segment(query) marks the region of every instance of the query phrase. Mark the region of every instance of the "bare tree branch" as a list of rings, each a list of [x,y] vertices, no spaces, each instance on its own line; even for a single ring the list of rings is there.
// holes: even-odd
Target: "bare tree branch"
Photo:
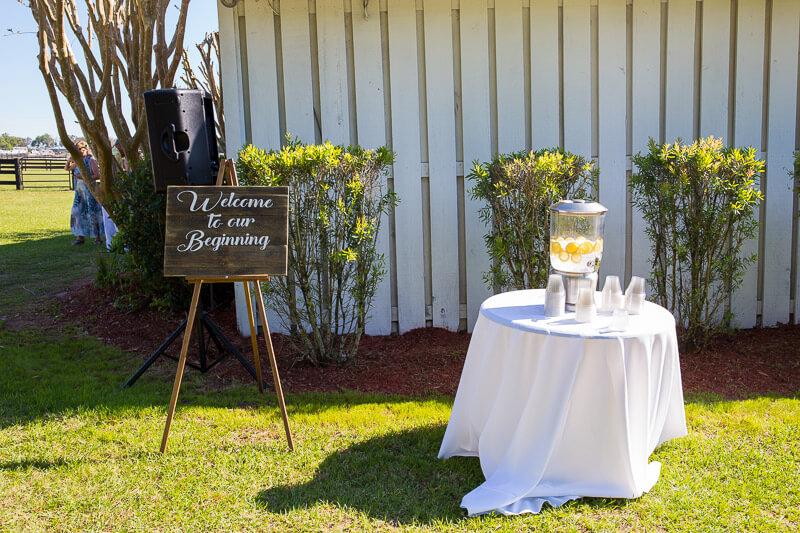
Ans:
[[[202,78],[198,78],[193,70],[188,57],[188,53],[185,49],[182,54],[183,74],[181,79],[189,88],[201,88],[210,94],[214,105],[216,122],[216,131],[221,153],[226,153],[224,111],[222,93],[220,61],[219,32],[215,32],[210,34],[206,34],[205,39],[195,45],[201,56],[201,62],[199,68]]]
[[[39,66],[47,88],[61,141],[75,160],[92,194],[102,204],[108,207],[108,201],[118,196],[114,189],[114,178],[119,166],[111,151],[117,138],[130,161],[138,159],[150,149],[145,142],[146,119],[142,95],[147,90],[172,87],[181,59],[189,0],[179,0],[178,20],[173,33],[167,38],[165,17],[172,0],[30,0],[28,5],[39,28]],[[66,129],[59,94],[72,110],[97,160],[100,170],[100,184],[94,183]],[[70,41],[78,43],[74,51]]]

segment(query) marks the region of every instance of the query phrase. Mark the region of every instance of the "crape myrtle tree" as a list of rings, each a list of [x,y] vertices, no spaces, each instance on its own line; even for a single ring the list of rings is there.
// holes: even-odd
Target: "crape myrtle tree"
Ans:
[[[220,49],[219,32],[206,33],[204,40],[195,45],[200,54],[201,60],[199,67],[201,78],[196,75],[189,60],[188,52],[184,50],[182,55],[183,73],[181,79],[187,87],[206,91],[211,96],[214,107],[216,123],[216,131],[220,152],[226,153],[223,97],[221,79]]]
[[[142,93],[152,89],[172,87],[181,61],[189,0],[55,0],[29,0],[28,5],[38,26],[39,66],[47,88],[61,142],[76,162],[84,180],[95,198],[114,216],[112,200],[120,199],[114,185],[115,174],[121,170],[112,152],[114,140],[118,140],[128,159],[134,164],[149,152],[146,134],[146,117]],[[92,149],[100,169],[100,185],[86,178],[90,173],[83,162],[76,144],[66,131],[60,96],[73,111],[84,135]],[[167,29],[166,14],[172,4],[177,13],[173,31]]]

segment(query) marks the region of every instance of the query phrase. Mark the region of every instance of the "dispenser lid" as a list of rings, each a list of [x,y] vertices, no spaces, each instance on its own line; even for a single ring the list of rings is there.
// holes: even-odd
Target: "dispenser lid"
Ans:
[[[550,211],[567,214],[584,215],[589,215],[602,214],[607,212],[607,208],[598,202],[591,201],[583,199],[565,199],[567,200],[562,200],[550,206]]]

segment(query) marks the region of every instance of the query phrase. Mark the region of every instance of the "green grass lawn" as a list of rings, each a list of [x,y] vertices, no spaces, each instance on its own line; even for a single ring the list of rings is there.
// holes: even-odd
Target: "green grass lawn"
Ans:
[[[49,296],[63,289],[76,280],[92,276],[96,267],[95,255],[100,249],[90,243],[82,246],[70,246],[75,237],[70,232],[69,221],[74,192],[69,190],[27,189],[20,191],[5,186],[0,189],[0,317],[19,309],[46,304]]]
[[[173,379],[163,372],[148,372],[131,389],[119,389],[142,361],[82,333],[82,329],[16,329],[0,323],[0,531],[40,530],[319,531],[327,530],[516,531],[797,531],[800,524],[800,395],[790,398],[766,397],[727,402],[714,397],[690,397],[686,406],[690,436],[661,445],[650,459],[663,463],[661,477],[651,492],[636,500],[582,499],[537,515],[465,517],[459,500],[483,480],[477,458],[436,459],[452,400],[438,397],[419,399],[347,394],[286,395],[296,452],[288,451],[274,394],[260,395],[252,383],[222,383],[211,373],[186,372],[166,455],[158,454]],[[92,270],[92,251],[70,249],[67,225],[70,194],[0,192],[0,266],[22,256],[32,267],[13,275],[41,298]],[[26,309],[27,291],[3,297],[1,308]],[[9,215],[32,212],[17,224],[8,224]]]

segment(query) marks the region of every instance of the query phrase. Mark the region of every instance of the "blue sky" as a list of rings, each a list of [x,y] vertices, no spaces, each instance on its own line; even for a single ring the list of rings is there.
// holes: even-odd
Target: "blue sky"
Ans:
[[[2,73],[0,77],[0,132],[22,137],[35,137],[46,132],[57,139],[57,132],[50,102],[41,74],[38,69],[36,27],[29,9],[17,0],[0,0],[0,62]],[[217,2],[213,0],[191,0],[184,44],[191,54],[194,50],[194,44],[201,41],[207,32],[218,30]],[[82,135],[72,115],[67,121],[67,129],[70,134]],[[9,29],[21,32],[21,34],[9,34]],[[195,63],[199,54],[195,53],[193,59]]]

